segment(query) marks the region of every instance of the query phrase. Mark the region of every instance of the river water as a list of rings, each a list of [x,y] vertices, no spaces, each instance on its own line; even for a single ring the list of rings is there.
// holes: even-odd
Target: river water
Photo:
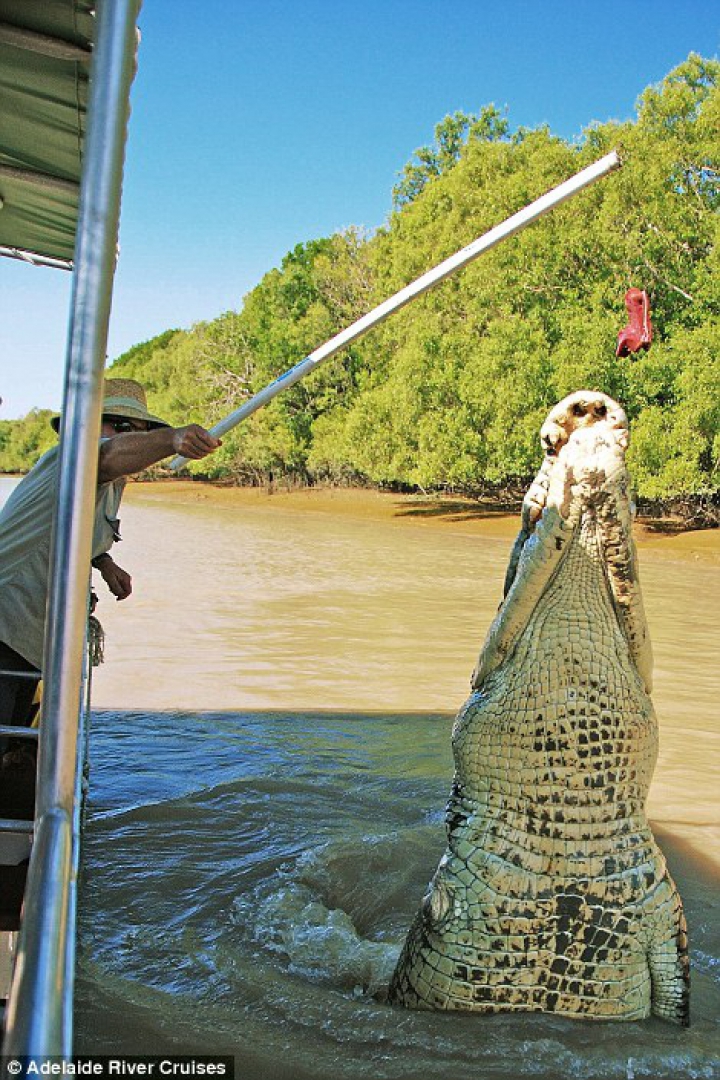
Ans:
[[[662,747],[648,813],[683,896],[690,930],[693,968],[693,1025],[687,1032],[655,1020],[627,1025],[583,1022],[548,1016],[464,1016],[405,1012],[387,1007],[382,995],[407,927],[444,846],[443,811],[451,780],[450,731],[453,711],[462,703],[481,640],[500,598],[509,541],[488,528],[481,535],[461,520],[435,529],[385,515],[363,517],[293,508],[269,499],[238,503],[196,491],[186,498],[140,487],[126,496],[117,560],[135,574],[135,594],[121,605],[102,597],[99,612],[107,632],[107,662],[95,675],[91,776],[81,892],[76,1037],[79,1052],[234,1053],[241,1080],[552,1078],[711,1077],[720,1076],[720,927],[717,885],[720,874],[718,675],[714,649],[720,617],[720,566],[659,545],[641,553],[643,584],[656,657],[656,700]]]

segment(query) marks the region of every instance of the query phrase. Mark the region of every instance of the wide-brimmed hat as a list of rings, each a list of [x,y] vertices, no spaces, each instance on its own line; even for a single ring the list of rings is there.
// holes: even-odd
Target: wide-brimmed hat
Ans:
[[[166,422],[148,412],[145,390],[141,384],[131,379],[110,378],[105,380],[102,416],[119,417],[138,420],[146,422],[150,428],[167,427],[171,426]],[[60,415],[52,418],[50,422],[55,431],[59,431]]]

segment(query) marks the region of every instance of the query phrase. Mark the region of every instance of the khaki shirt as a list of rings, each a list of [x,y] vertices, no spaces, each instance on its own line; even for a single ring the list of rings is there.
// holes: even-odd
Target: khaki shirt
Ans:
[[[58,446],[46,453],[13,491],[0,514],[0,640],[17,652],[38,669],[42,667],[44,631],[49,580],[50,543],[58,477]],[[117,537],[117,515],[125,483],[122,479],[98,486],[92,548],[92,558],[108,551]]]

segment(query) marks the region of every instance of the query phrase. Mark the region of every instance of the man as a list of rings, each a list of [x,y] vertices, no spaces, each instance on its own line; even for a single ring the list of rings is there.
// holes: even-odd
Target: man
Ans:
[[[48,588],[51,535],[58,476],[58,446],[47,452],[14,490],[0,514],[0,724],[26,724],[31,720],[32,704],[41,671]],[[119,537],[117,515],[127,475],[139,472],[175,453],[196,461],[215,451],[222,443],[196,424],[175,428],[148,412],[145,391],[138,382],[128,379],[109,379],[105,382],[92,553],[92,562],[117,600],[125,599],[132,591],[131,576],[113,561],[108,551]],[[50,421],[59,430],[59,416]]]

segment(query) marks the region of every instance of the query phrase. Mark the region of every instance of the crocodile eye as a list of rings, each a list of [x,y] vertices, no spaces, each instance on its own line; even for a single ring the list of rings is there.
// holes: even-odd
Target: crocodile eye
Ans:
[[[585,415],[585,407],[580,404],[575,404],[572,409],[573,415],[579,417]]]

